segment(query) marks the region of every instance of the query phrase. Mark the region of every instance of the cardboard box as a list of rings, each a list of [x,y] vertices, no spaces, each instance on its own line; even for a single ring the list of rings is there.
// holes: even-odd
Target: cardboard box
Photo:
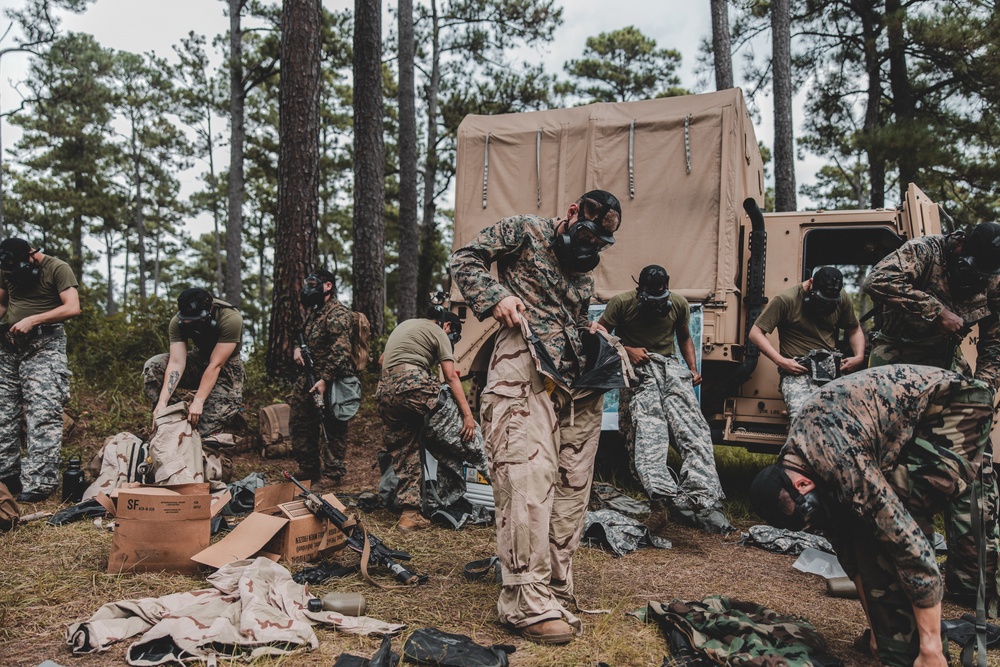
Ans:
[[[303,500],[298,498],[299,490],[292,482],[259,488],[255,491],[255,510],[223,539],[193,556],[192,561],[218,568],[236,560],[262,556],[294,562],[313,561],[320,553],[342,549],[346,544],[346,536],[326,519],[321,519],[306,508]],[[322,497],[344,513],[347,509],[333,494],[327,494]]]
[[[216,496],[210,495],[207,482],[169,486],[143,486],[135,488],[117,488],[108,495],[100,493],[97,499],[115,518],[115,529],[108,565],[108,573],[159,571],[186,573],[196,572],[199,566],[190,557],[209,546],[211,534],[211,520],[231,499],[228,491]]]

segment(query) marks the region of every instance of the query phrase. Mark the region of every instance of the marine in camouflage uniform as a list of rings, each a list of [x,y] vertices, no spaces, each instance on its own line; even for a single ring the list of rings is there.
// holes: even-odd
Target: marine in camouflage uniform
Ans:
[[[203,437],[225,430],[243,408],[242,393],[246,372],[240,354],[243,325],[242,317],[236,308],[199,288],[187,288],[178,297],[179,312],[171,320],[168,326],[169,352],[151,357],[143,366],[144,391],[154,406],[154,417],[167,406],[181,400],[175,393],[178,388],[195,390],[195,394],[189,405],[188,418]],[[193,349],[188,349],[188,340],[193,341]]]
[[[299,475],[315,482],[323,475],[334,481],[339,480],[346,472],[345,460],[348,442],[348,422],[337,420],[317,406],[317,397],[324,397],[331,381],[357,376],[352,354],[352,335],[355,325],[353,312],[337,300],[334,290],[334,276],[326,270],[318,270],[306,278],[300,298],[308,309],[303,328],[303,337],[312,360],[312,369],[306,369],[301,347],[295,347],[294,354],[295,362],[303,366],[303,372],[298,376],[290,402],[290,432],[292,449],[299,466]],[[321,442],[321,424],[327,441]]]
[[[1000,225],[991,222],[978,225],[970,232],[959,231],[945,236],[935,235],[912,239],[878,263],[864,280],[863,288],[875,302],[876,323],[869,363],[871,367],[894,363],[923,364],[957,371],[988,383],[995,393],[1000,384],[1000,273],[1000,249],[996,246],[1000,235]],[[1000,548],[1000,495],[995,474],[988,474],[984,482],[983,502],[987,519],[987,551],[995,561]],[[947,589],[967,605],[976,590],[976,579],[949,577]],[[974,373],[961,351],[960,341],[976,323],[978,327],[976,368]],[[996,580],[988,582],[989,612],[992,617],[1000,616],[1000,574],[998,570]],[[971,508],[966,505],[954,507],[955,514],[962,517],[962,522],[971,525]],[[988,443],[986,457],[993,460],[993,446]]]
[[[45,499],[57,488],[63,425],[63,410],[69,398],[69,372],[66,351],[66,338],[62,323],[80,313],[78,283],[70,267],[64,262],[35,250],[24,239],[10,238],[0,244],[0,318],[8,316],[0,334],[4,338],[0,343],[0,481],[18,495],[20,502],[36,502]],[[22,428],[26,433],[26,456],[21,457]]]
[[[711,432],[694,391],[701,378],[697,370],[694,343],[690,335],[690,305],[683,296],[669,292],[667,272],[661,266],[651,265],[640,273],[638,288],[615,296],[608,302],[600,322],[620,337],[641,381],[637,388],[620,391],[619,426],[625,438],[634,471],[652,501],[668,500],[672,513],[683,521],[711,533],[727,533],[733,530],[722,509],[724,495],[716,468]],[[671,441],[680,455],[682,463],[679,477],[668,467],[668,452]],[[674,355],[675,335],[684,358],[684,365]]]
[[[789,421],[795,420],[806,398],[825,382],[862,367],[865,353],[865,337],[850,297],[843,289],[843,277],[840,271],[832,267],[819,267],[811,278],[777,295],[757,319],[750,331],[749,340],[758,346],[763,354],[778,366],[780,378],[780,390],[786,405]],[[852,356],[842,359],[840,353],[836,351],[838,329],[843,329],[852,351]],[[766,335],[778,330],[779,346],[776,350]]]
[[[485,455],[482,449],[482,435],[473,418],[459,378],[454,368],[451,336],[460,335],[461,323],[455,314],[440,312],[438,317],[407,320],[395,328],[387,340],[382,360],[382,371],[376,394],[378,411],[385,428],[384,448],[392,455],[392,467],[382,481],[395,489],[385,489],[391,503],[404,513],[405,522],[401,521],[401,529],[424,527],[424,523],[415,516],[426,503],[422,493],[423,465],[422,451],[426,449],[439,463],[438,481],[444,494],[451,497],[453,491],[465,491],[462,466],[465,461],[480,468],[485,468]],[[427,427],[429,414],[443,410],[452,415],[462,427],[458,432],[450,431],[452,437],[438,438]],[[439,364],[446,380],[445,388],[432,369]]]
[[[809,493],[816,493],[827,518],[811,526],[826,532],[847,574],[858,581],[867,601],[869,618],[883,664],[911,666],[921,649],[940,652],[939,622],[944,586],[932,544],[934,514],[943,512],[949,546],[948,573],[974,577],[975,535],[954,511],[955,500],[968,497],[980,487],[980,473],[992,418],[992,393],[986,384],[951,371],[903,364],[865,370],[829,383],[808,398],[777,460],[788,482],[784,490],[809,517],[823,516],[823,512],[806,510]],[[750,493],[759,512],[775,525],[797,529],[799,525],[782,525],[781,515],[792,517],[791,507],[781,508],[780,496],[759,491],[758,483],[776,469],[765,469],[754,483]],[[920,634],[930,637],[922,648]]]
[[[497,516],[497,546],[503,572],[503,585],[497,605],[500,620],[531,640],[546,643],[565,643],[581,631],[581,623],[566,607],[575,600],[572,559],[581,539],[600,431],[602,400],[599,394],[570,387],[583,368],[584,357],[580,332],[588,328],[588,306],[594,290],[593,273],[599,251],[614,241],[613,234],[621,222],[621,207],[611,193],[594,190],[569,207],[566,219],[548,219],[523,214],[498,221],[452,255],[452,277],[479,320],[492,316],[502,324],[493,351],[481,403],[481,415],[491,469]],[[542,375],[525,337],[525,322],[553,363],[556,373]],[[496,262],[499,280],[490,275],[490,266]]]

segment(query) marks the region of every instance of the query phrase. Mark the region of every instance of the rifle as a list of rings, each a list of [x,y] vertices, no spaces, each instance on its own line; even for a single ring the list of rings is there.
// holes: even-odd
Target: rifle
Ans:
[[[297,486],[302,491],[298,496],[304,499],[306,507],[317,516],[326,518],[345,535],[348,548],[361,554],[362,574],[371,582],[367,574],[367,564],[371,563],[384,567],[390,571],[399,582],[405,585],[416,585],[426,583],[429,577],[410,571],[395,560],[409,561],[412,557],[404,552],[389,549],[378,537],[366,531],[361,523],[349,517],[327,501],[307,489],[294,477],[287,472],[282,472],[283,476]]]
[[[328,430],[328,420],[332,419],[326,403],[325,396],[321,393],[312,393],[315,407],[320,411],[320,418],[319,422],[320,430],[320,436],[324,444],[328,446],[331,445]],[[311,352],[304,338],[304,334],[301,331],[298,335],[298,341],[306,372],[310,388],[316,384],[317,380],[313,371],[314,364]]]

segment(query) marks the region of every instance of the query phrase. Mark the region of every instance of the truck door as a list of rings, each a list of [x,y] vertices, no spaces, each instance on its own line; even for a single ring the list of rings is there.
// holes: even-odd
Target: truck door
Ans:
[[[942,232],[940,210],[938,206],[923,192],[915,185],[911,183],[908,187],[903,204],[903,210],[899,217],[899,232],[904,238],[909,239],[927,235],[939,234]]]

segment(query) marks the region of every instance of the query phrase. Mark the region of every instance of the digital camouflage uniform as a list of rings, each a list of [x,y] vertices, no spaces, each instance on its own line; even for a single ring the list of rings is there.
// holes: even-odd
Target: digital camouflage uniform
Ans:
[[[799,284],[784,291],[771,300],[754,324],[768,335],[777,328],[779,339],[779,352],[783,357],[800,359],[814,351],[836,351],[836,334],[839,329],[852,330],[860,324],[849,295],[842,291],[839,304],[834,312],[827,315],[810,314],[804,307],[806,293],[803,286]],[[787,409],[789,422],[796,418],[805,399],[826,382],[809,373],[794,375],[779,369],[780,382],[779,387]],[[834,378],[838,372],[837,363],[829,358],[829,367],[823,377]]]
[[[23,494],[49,494],[57,488],[63,425],[63,411],[70,397],[70,374],[66,353],[66,336],[62,323],[41,326],[38,334],[15,351],[0,346],[0,479],[19,476]],[[12,282],[0,273],[0,288],[7,292],[8,302],[7,323],[12,324],[31,314],[48,311],[60,306],[62,302],[60,294],[66,289],[79,286],[67,263],[46,255],[40,264],[41,274],[37,283],[29,283],[27,287]],[[23,293],[34,297],[38,292],[49,298],[49,303],[34,308],[29,312],[18,302]],[[22,427],[26,437],[26,455],[21,459]]]
[[[693,374],[686,364],[675,357],[673,338],[676,327],[689,327],[690,305],[681,295],[671,294],[672,306],[668,316],[649,319],[640,318],[636,309],[636,290],[614,296],[609,302],[602,317],[626,346],[646,348],[650,361],[635,367],[641,383],[635,388],[622,390],[620,394],[619,425],[626,441],[634,471],[651,499],[669,498],[672,506],[680,511],[721,510],[724,495],[716,469],[711,431],[704,417],[692,384]],[[679,478],[668,466],[668,452],[672,441],[682,460]],[[648,341],[635,336],[644,332],[652,333]],[[662,341],[657,349],[649,348],[655,341]]]
[[[876,325],[869,365],[873,367],[894,363],[921,364],[954,370],[986,382],[996,392],[1000,382],[1000,276],[992,276],[982,292],[961,298],[951,294],[947,275],[948,257],[951,242],[947,236],[933,235],[910,240],[875,265],[863,282],[863,289],[876,303]],[[967,326],[978,323],[977,356],[974,376],[962,354],[959,337],[944,335],[934,321],[945,308],[963,319]],[[1000,503],[996,475],[990,475],[983,490],[987,524],[987,543],[992,554],[1000,550]],[[992,597],[989,613],[996,618],[1000,613],[1000,570],[996,580],[987,583],[987,594]],[[974,582],[954,582],[949,580],[949,592],[967,595],[975,592]],[[955,506],[953,512],[971,525],[971,507]],[[993,459],[993,445],[988,442],[986,456]]]
[[[313,361],[312,377],[303,367],[296,381],[290,404],[290,416],[289,427],[293,451],[301,472],[316,480],[322,474],[334,479],[342,477],[346,471],[345,463],[348,441],[348,422],[335,419],[331,416],[324,418],[322,411],[317,407],[314,394],[309,393],[310,388],[321,378],[329,385],[333,380],[354,377],[357,373],[352,356],[352,335],[355,325],[353,312],[332,296],[323,305],[308,312],[303,327],[303,335]],[[327,443],[321,442],[321,421],[325,427]]]
[[[215,384],[205,400],[202,414],[198,423],[198,431],[202,438],[225,430],[243,407],[242,394],[245,378],[245,367],[239,355],[240,345],[237,341],[237,347],[231,356],[221,368]],[[212,351],[218,339],[217,331],[214,339],[210,337],[203,340],[192,339],[193,349],[188,349],[184,370],[178,382],[177,389],[197,390],[209,362]],[[159,402],[169,359],[169,352],[153,356],[145,362],[143,369],[145,393],[154,406]],[[213,299],[212,317],[217,320],[223,310],[233,311],[240,320],[240,337],[242,330],[242,319],[234,307],[218,299]],[[176,331],[185,331],[177,328],[177,316],[173,317],[168,329],[171,343],[175,342]],[[169,400],[169,404],[178,403],[182,398],[176,390]]]
[[[521,328],[504,328],[498,333],[481,402],[481,417],[491,469],[497,516],[497,545],[503,571],[503,586],[497,605],[500,621],[521,628],[545,620],[562,618],[580,631],[581,623],[566,607],[574,598],[572,557],[580,543],[600,432],[602,396],[572,389],[540,373]],[[580,329],[588,326],[587,311],[594,288],[592,273],[563,273],[551,245],[559,220],[522,215],[500,220],[452,255],[452,276],[473,311],[481,321],[491,316],[493,307],[508,295],[516,296],[527,306],[522,315],[553,361],[560,376],[571,382],[578,377],[583,356]],[[499,280],[490,276],[490,267],[495,261]]]
[[[978,481],[992,417],[992,394],[985,384],[950,371],[903,364],[864,370],[827,384],[807,399],[778,460],[801,469],[816,485],[831,513],[828,535],[848,576],[860,576],[882,662],[892,665],[911,665],[920,649],[912,607],[930,607],[940,602],[945,591],[932,544],[934,514],[944,512],[949,551],[948,579],[978,580],[975,535],[969,524],[953,511],[955,500],[969,496]],[[994,552],[987,563],[990,574],[995,573],[996,557]]]

